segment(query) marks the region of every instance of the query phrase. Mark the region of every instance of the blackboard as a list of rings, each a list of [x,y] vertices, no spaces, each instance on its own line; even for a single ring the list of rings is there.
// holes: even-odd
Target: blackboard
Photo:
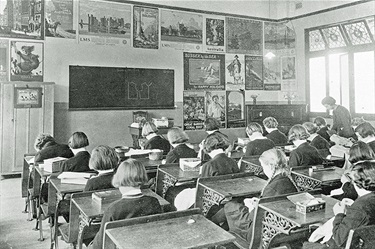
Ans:
[[[82,66],[69,66],[69,110],[99,109],[171,109],[175,107],[174,98],[174,71],[169,69],[124,68],[118,67],[104,67]]]

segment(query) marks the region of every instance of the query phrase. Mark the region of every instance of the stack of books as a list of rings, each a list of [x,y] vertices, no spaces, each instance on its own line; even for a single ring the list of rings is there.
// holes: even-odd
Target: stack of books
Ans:
[[[63,161],[67,160],[67,158],[61,157],[56,157],[52,158],[44,160],[43,164],[44,166],[44,171],[51,172],[58,172],[60,167],[60,162]]]
[[[56,178],[60,179],[62,184],[77,184],[86,185],[87,181],[96,173],[75,172],[63,172]]]
[[[101,205],[107,203],[108,203],[121,199],[122,195],[120,191],[117,189],[113,190],[112,190],[96,192],[92,193],[92,200],[96,202],[97,204]]]

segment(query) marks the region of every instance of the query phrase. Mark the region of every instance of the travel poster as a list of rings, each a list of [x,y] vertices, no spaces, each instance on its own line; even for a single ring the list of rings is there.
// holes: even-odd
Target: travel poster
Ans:
[[[208,52],[225,52],[225,20],[216,18],[206,17],[205,20],[206,29],[205,30],[205,50]]]
[[[262,49],[263,45],[262,43],[263,29],[263,25],[261,21],[252,20],[248,19],[241,19],[237,18],[227,17],[226,20],[226,30],[227,34],[226,38],[227,42],[226,44],[227,48],[226,53],[238,53],[254,55],[262,55]]]
[[[270,58],[264,57],[263,62],[264,68],[263,66],[264,86],[264,90],[280,90],[281,88],[281,61],[280,56],[277,55],[276,51],[272,51],[273,54],[275,54],[275,57]],[[266,54],[270,51],[265,51]]]
[[[212,89],[221,90],[225,90],[225,56],[221,54],[190,53],[184,52],[184,89],[189,90],[193,89],[198,90]]]
[[[226,69],[226,89],[229,90],[240,90],[240,89],[244,90],[245,88],[245,62],[244,58],[245,56],[241,54],[226,54],[225,59],[226,57],[226,63],[225,61]]]
[[[161,47],[187,51],[197,52],[202,51],[202,28],[203,16],[200,14],[163,9],[161,11],[160,23],[161,35]]]
[[[282,80],[295,80],[296,78],[296,70],[295,57],[281,57],[282,69]]]
[[[76,31],[73,25],[73,0],[45,0],[45,36],[48,37],[66,38],[75,39],[76,37]]]
[[[123,3],[106,1],[86,0],[79,0],[79,18],[78,22],[79,38],[79,43],[107,45],[123,45],[130,46],[131,28],[131,6]]]
[[[244,127],[246,126],[245,113],[245,95],[244,97],[245,92],[243,91],[226,91],[227,109],[227,128],[231,128]]]
[[[5,81],[9,81],[8,77],[8,73],[9,55],[9,41],[5,39],[0,39],[0,82]]]
[[[133,6],[133,47],[138,48],[155,49],[159,49],[159,10],[156,8],[152,8],[137,6]]]
[[[263,90],[264,87],[263,82],[263,57],[261,56],[253,56],[245,55],[245,90]]]
[[[226,122],[226,107],[225,109],[226,103],[226,96],[225,91],[206,91],[205,95],[206,107],[206,117],[209,117],[214,118],[220,121],[221,123],[221,127],[225,128]]]
[[[10,65],[10,81],[43,81],[43,43],[39,42],[11,41],[11,45],[10,52],[11,56]]]
[[[183,100],[183,120],[184,130],[200,130],[204,129],[204,122],[206,118],[205,113],[205,94],[203,91],[199,91],[191,92],[184,91]]]

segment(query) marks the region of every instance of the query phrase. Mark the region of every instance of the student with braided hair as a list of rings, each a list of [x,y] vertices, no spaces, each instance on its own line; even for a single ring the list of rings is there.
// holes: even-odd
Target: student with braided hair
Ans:
[[[261,197],[270,197],[297,192],[298,192],[298,189],[291,177],[290,167],[288,165],[284,152],[278,149],[271,149],[262,153],[259,159],[263,169],[264,174],[268,177],[268,181],[261,194]],[[251,227],[254,215],[254,211],[257,205],[259,198],[253,198],[249,199],[239,199],[233,200],[225,204],[224,209],[230,232],[234,233],[245,240],[250,243],[252,234],[251,233]]]

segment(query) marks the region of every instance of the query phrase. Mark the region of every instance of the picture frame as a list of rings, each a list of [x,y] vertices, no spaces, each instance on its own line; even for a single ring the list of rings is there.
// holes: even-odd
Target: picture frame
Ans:
[[[41,87],[30,87],[32,88],[26,87],[15,87],[14,90],[14,108],[41,108],[42,106],[42,95],[43,95]]]

